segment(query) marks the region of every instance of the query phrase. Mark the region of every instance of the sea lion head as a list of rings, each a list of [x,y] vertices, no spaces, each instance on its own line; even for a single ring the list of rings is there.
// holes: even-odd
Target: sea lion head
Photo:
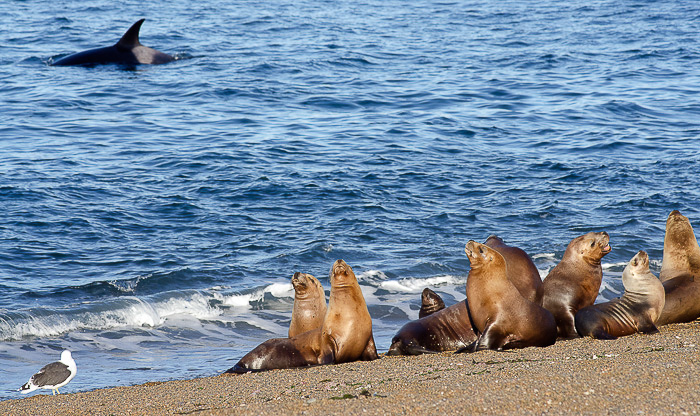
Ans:
[[[472,240],[470,240],[465,247],[465,252],[470,262],[472,269],[477,269],[488,265],[500,263],[505,261],[499,253],[493,249],[485,245]]]
[[[357,284],[357,280],[355,275],[352,269],[346,262],[340,259],[335,262],[331,268],[329,277],[331,284],[331,286],[335,287],[351,285]]]
[[[669,215],[666,225],[666,238],[672,240],[680,249],[688,250],[698,246],[698,244],[692,227],[688,218],[681,214],[678,210],[674,210]]]
[[[590,232],[572,240],[572,241],[567,249],[567,251],[572,248],[575,252],[577,254],[588,263],[596,265],[600,263],[601,259],[611,251],[610,240],[607,232]]]
[[[314,291],[322,290],[322,287],[319,281],[313,276],[309,274],[297,272],[293,275],[291,281],[295,291],[295,296],[300,297],[305,297],[306,295],[315,293]]]

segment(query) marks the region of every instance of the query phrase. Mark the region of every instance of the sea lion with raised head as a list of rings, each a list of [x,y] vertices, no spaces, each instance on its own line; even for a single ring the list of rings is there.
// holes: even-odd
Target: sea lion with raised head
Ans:
[[[689,220],[678,211],[674,210],[667,219],[663,253],[663,257],[660,278],[663,284],[665,292],[665,303],[664,308],[656,324],[659,326],[674,323],[690,322],[700,317],[700,248]]]
[[[293,276],[291,281],[295,291],[295,295],[291,321],[288,334],[290,338],[313,329],[321,328],[325,316],[327,307],[326,305],[325,292],[320,282],[313,275],[297,272]]]
[[[139,40],[139,33],[141,26],[145,19],[141,19],[133,24],[117,43],[111,46],[93,49],[80,52],[63,57],[52,63],[55,66],[87,66],[107,64],[136,65],[139,64],[164,64],[175,60],[174,57],[141,44]]]
[[[466,244],[465,251],[471,263],[471,268],[468,275],[466,288],[469,312],[477,338],[474,343],[458,352],[472,352],[485,349],[500,350],[535,346],[544,347],[554,344],[557,336],[557,327],[553,315],[541,306],[526,299],[507,277],[507,264],[505,259],[497,250],[472,240]]]
[[[397,355],[418,355],[426,353],[434,353],[446,351],[454,351],[465,347],[476,341],[477,337],[472,327],[468,311],[467,301],[464,300],[455,304],[424,317],[407,323],[402,327],[392,339],[392,343],[386,355],[392,356]]]
[[[612,339],[637,333],[658,333],[655,323],[663,310],[665,298],[664,288],[660,280],[649,271],[649,258],[646,252],[640,250],[630,261],[623,271],[622,280],[625,290],[622,297],[606,302],[585,307],[579,310],[575,316],[575,326],[579,335],[602,339]]]
[[[419,318],[422,318],[445,308],[444,302],[440,296],[429,288],[424,288],[421,297],[421,307],[419,313]]]
[[[542,279],[536,266],[528,254],[523,250],[517,247],[506,245],[502,239],[495,235],[491,235],[486,240],[484,244],[498,251],[506,259],[508,278],[525,298],[537,304],[541,304],[543,289]]]
[[[322,327],[320,364],[342,363],[360,360],[373,360],[378,358],[372,332],[372,321],[360,287],[352,268],[342,260],[337,260],[333,265],[330,272],[331,287],[328,306]]]
[[[578,337],[575,327],[575,314],[580,309],[594,304],[602,282],[602,270],[601,261],[603,257],[611,251],[608,234],[604,232],[590,232],[572,240],[567,247],[561,261],[548,273],[543,282],[543,289],[542,306],[552,313],[557,323],[558,336],[565,339]]]

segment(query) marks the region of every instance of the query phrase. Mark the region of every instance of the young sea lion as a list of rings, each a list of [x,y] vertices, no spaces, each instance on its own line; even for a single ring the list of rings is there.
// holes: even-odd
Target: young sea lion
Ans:
[[[288,334],[290,338],[307,331],[321,327],[327,309],[325,296],[325,292],[320,282],[313,275],[297,272],[293,276],[291,281],[295,291],[295,296],[291,321]]]

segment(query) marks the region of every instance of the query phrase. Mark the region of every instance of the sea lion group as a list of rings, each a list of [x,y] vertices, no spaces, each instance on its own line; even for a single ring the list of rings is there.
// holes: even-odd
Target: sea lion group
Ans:
[[[625,267],[622,278],[625,291],[622,297],[594,305],[602,280],[601,259],[611,251],[609,235],[605,232],[591,232],[573,239],[568,245],[561,261],[542,280],[531,258],[521,249],[509,246],[496,236],[490,236],[483,244],[472,240],[466,244],[465,251],[471,265],[466,284],[466,299],[448,307],[436,293],[427,288],[422,292],[419,319],[407,323],[396,334],[386,355],[412,355],[450,351],[471,352],[486,349],[501,350],[533,346],[544,347],[554,344],[556,340],[588,336],[601,339],[612,339],[636,333],[657,333],[659,326],[680,322],[689,322],[700,317],[700,248],[689,220],[675,209],[667,219],[661,272],[658,279],[649,271],[649,255],[640,250]],[[322,286],[313,276],[297,273],[293,277],[295,299],[289,338],[268,340],[243,357],[229,372],[237,373],[374,359],[378,358],[373,338],[371,317],[352,269],[343,260],[337,260],[330,271],[331,289],[327,309]]]

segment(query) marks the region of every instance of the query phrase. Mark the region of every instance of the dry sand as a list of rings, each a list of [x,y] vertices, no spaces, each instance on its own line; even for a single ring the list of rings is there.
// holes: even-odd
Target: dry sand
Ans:
[[[207,378],[121,387],[54,396],[47,394],[0,402],[0,415],[141,415],[186,414],[206,415],[245,414],[431,414],[596,414],[637,414],[670,415],[697,414],[700,410],[700,321],[663,327],[660,334],[631,336],[612,341],[595,340],[588,338],[557,342],[554,346],[505,352],[484,351],[471,354],[442,354],[413,357],[384,357],[373,362],[364,362],[240,375],[220,375]]]

